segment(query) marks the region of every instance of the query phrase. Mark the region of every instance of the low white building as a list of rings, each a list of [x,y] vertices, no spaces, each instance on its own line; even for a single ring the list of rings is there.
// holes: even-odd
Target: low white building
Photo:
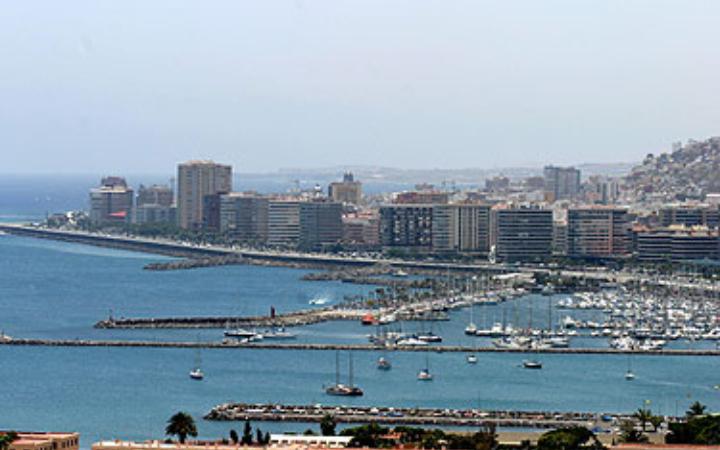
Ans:
[[[332,436],[310,435],[280,434],[271,434],[270,439],[270,446],[303,446],[312,447],[335,448],[346,448],[352,439],[352,436]]]

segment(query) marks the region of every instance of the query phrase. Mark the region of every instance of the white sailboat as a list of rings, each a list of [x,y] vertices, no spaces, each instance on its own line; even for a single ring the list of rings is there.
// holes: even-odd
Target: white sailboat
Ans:
[[[635,375],[633,371],[632,370],[632,362],[631,357],[632,356],[628,355],[628,369],[625,374],[625,378],[627,381],[631,381],[635,379]]]
[[[465,330],[465,334],[468,335],[476,335],[477,330],[477,326],[475,325],[473,320],[474,310],[474,304],[471,304],[470,309],[470,321],[466,327]]]
[[[194,368],[190,371],[189,375],[191,379],[196,380],[204,380],[204,374],[201,368],[201,357],[200,350],[198,347],[195,359],[195,364]]]
[[[431,381],[433,380],[433,376],[430,372],[429,367],[429,356],[426,351],[426,363],[425,368],[421,369],[417,375],[417,379],[420,381]]]

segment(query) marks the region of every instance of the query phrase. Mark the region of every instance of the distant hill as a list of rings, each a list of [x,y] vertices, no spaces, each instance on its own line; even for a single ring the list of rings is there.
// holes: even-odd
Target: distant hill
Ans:
[[[684,146],[676,145],[672,152],[657,155],[649,154],[640,165],[633,168],[629,175],[625,176],[625,188],[631,192],[637,200],[672,200],[703,199],[706,194],[712,192],[720,192],[720,137],[712,137],[702,141],[689,140]]]

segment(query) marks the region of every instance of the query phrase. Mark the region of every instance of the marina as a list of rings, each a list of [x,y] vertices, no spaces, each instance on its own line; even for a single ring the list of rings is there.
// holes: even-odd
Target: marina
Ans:
[[[718,409],[716,341],[675,339],[659,350],[610,348],[609,337],[591,336],[590,322],[605,323],[603,309],[580,307],[581,298],[568,294],[525,293],[507,300],[478,302],[455,295],[457,307],[442,311],[445,321],[399,320],[381,324],[379,314],[366,327],[356,315],[350,320],[331,320],[286,329],[295,339],[265,339],[255,342],[223,342],[225,329],[247,328],[254,333],[273,332],[274,328],[221,323],[213,328],[96,328],[92,326],[112,309],[114,318],[130,315],[139,319],[158,317],[269,317],[271,305],[281,314],[344,305],[345,297],[374,295],[372,287],[334,281],[302,282],[303,270],[281,267],[232,265],[197,271],[145,271],[141,269],[159,256],[67,243],[29,239],[10,235],[0,239],[6,257],[0,276],[0,306],[8,313],[0,325],[8,337],[0,347],[0,357],[8,360],[23,359],[27,363],[10,367],[0,375],[3,384],[26,380],[26,389],[17,392],[8,407],[20,412],[7,427],[38,424],[59,429],[83,423],[81,430],[88,439],[112,436],[137,439],[157,433],[178,404],[198,418],[222,402],[367,407],[392,404],[396,408],[429,408],[489,411],[587,411],[591,414],[631,411],[650,398],[658,412],[672,416],[696,399]],[[491,330],[496,322],[522,335],[527,329],[565,331],[570,347],[526,350],[495,348],[494,337],[465,334],[472,313],[477,330]],[[333,381],[335,351],[354,353],[353,383],[362,388],[362,397],[331,396],[324,391]],[[372,344],[368,338],[382,332],[441,336],[442,342],[396,347]],[[198,425],[203,436],[226,435],[233,422],[203,421]],[[20,407],[38,395],[63,398],[61,403],[40,411]],[[308,422],[259,422],[265,431],[304,431]],[[202,353],[202,381],[189,378],[199,348]],[[522,360],[538,358],[542,361],[542,370],[524,370]],[[428,364],[433,382],[418,381],[417,375]],[[103,280],[120,279],[126,289],[113,289]],[[122,407],[99,411],[94,404],[122,404]],[[628,355],[632,355],[633,381],[627,381]],[[380,369],[377,363],[382,356],[392,365],[390,370]],[[73,404],[71,416],[60,414],[59,408]],[[575,328],[562,326],[565,316],[571,316]],[[54,274],[51,283],[36,283],[48,274]],[[117,386],[119,394],[106,392],[107,385]],[[142,419],[134,413],[142,408],[146,413]],[[548,302],[553,302],[550,328]],[[474,364],[467,361],[470,354],[478,358]]]

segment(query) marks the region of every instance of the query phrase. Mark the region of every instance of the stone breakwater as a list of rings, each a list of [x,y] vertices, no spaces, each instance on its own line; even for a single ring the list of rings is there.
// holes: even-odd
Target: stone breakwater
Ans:
[[[0,345],[17,346],[78,347],[128,347],[163,348],[197,348],[220,349],[275,350],[351,351],[382,351],[454,353],[512,353],[529,355],[538,353],[549,354],[608,354],[625,355],[630,354],[664,356],[720,356],[720,350],[665,349],[661,350],[623,350],[607,348],[569,348],[545,349],[529,351],[522,349],[502,349],[491,347],[447,346],[407,346],[403,345],[383,346],[368,344],[323,344],[301,343],[279,343],[263,342],[245,343],[234,340],[199,342],[167,341],[94,340],[60,340],[21,338],[13,338],[0,341]]]
[[[339,423],[368,423],[373,422],[391,425],[456,426],[470,426],[474,427],[491,424],[504,427],[553,428],[573,426],[591,427],[600,421],[603,416],[608,421],[620,419],[622,416],[577,412],[515,411],[487,411],[474,409],[414,408],[388,407],[309,405],[296,405],[225,403],[214,407],[204,418],[213,421],[241,421],[245,420],[287,422],[320,422],[325,415],[330,415]]]
[[[184,270],[197,268],[244,264],[248,262],[241,256],[232,256],[219,256],[187,259],[176,261],[151,263],[144,266],[144,270],[157,271]]]
[[[328,307],[320,309],[304,310],[270,316],[238,316],[194,317],[140,318],[110,318],[97,322],[93,327],[101,329],[158,329],[181,328],[217,328],[240,327],[290,327],[307,325],[329,321],[346,320],[360,320],[365,311],[357,310],[341,310]]]

